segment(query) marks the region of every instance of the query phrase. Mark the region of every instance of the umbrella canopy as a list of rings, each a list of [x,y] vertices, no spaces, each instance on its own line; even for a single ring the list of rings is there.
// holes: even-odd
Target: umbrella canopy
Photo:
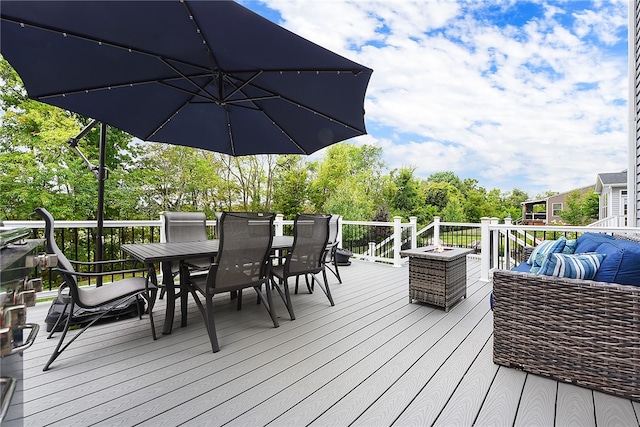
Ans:
[[[1,9],[1,53],[20,75],[31,98],[91,117],[125,131],[143,140],[177,144],[235,155],[276,153],[283,154],[309,154],[330,144],[366,133],[364,122],[364,96],[372,70],[336,54],[290,32],[232,1],[3,1]]]
[[[21,77],[31,98],[84,115],[127,132],[143,140],[177,144],[234,155],[265,154],[309,154],[331,144],[366,133],[364,122],[364,96],[372,70],[325,49],[286,30],[232,1],[166,1],[3,1],[0,10],[0,51]],[[100,162],[96,168],[82,156],[99,180],[98,195],[96,260],[102,260],[104,208],[104,162],[106,127],[102,125],[100,141]],[[77,137],[69,143],[77,149]],[[79,139],[93,124],[80,133]]]

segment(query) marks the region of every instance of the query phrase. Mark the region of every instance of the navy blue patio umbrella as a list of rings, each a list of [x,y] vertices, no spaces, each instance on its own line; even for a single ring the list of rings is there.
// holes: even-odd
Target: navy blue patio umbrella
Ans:
[[[183,145],[237,156],[255,154],[309,154],[329,145],[366,133],[364,121],[364,97],[372,70],[302,38],[232,1],[165,1],[3,1],[0,10],[0,51],[22,78],[30,98],[84,115],[127,132],[143,140]],[[98,202],[98,235],[102,236],[103,206]],[[101,182],[105,179],[103,155],[95,172]],[[104,129],[101,140],[101,153],[104,153]]]

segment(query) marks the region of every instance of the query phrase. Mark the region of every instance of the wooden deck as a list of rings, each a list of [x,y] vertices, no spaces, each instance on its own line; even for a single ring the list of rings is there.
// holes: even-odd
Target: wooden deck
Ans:
[[[34,346],[25,353],[25,426],[125,426],[220,425],[253,426],[355,425],[370,426],[460,426],[517,425],[640,426],[640,403],[557,382],[495,365],[492,361],[492,314],[487,303],[492,284],[479,282],[479,261],[471,260],[468,264],[468,297],[447,313],[431,306],[408,302],[408,269],[357,261],[341,270],[343,285],[329,275],[336,306],[332,308],[320,290],[311,295],[304,292],[293,297],[297,320],[291,322],[279,297],[275,303],[282,322],[274,329],[264,308],[255,304],[252,293],[246,292],[243,309],[238,312],[226,296],[220,296],[217,323],[221,351],[213,355],[203,324],[195,305],[191,301],[188,327],[180,328],[178,315],[172,334],[152,341],[147,317],[94,326],[56,360],[49,372],[41,372],[56,340],[47,340],[44,324]],[[49,302],[29,309],[28,322],[43,322]],[[159,302],[155,310],[157,331],[162,330],[164,301]]]

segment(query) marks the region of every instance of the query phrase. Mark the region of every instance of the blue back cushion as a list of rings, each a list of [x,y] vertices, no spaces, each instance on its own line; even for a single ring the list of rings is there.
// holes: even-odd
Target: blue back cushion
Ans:
[[[564,248],[562,252],[563,253],[568,254],[574,254],[578,243],[577,239],[573,239],[571,240],[567,240]]]
[[[624,240],[612,240],[602,243],[596,248],[596,252],[607,255],[594,279],[598,281],[640,286],[640,243]]]
[[[583,234],[577,238],[577,244],[574,253],[578,253],[591,252],[595,251],[600,244],[604,242],[609,242],[615,239],[614,237],[606,234],[598,233],[593,233],[589,232]]]
[[[598,253],[569,254],[555,253],[550,253],[545,258],[540,267],[538,274],[552,276],[578,279],[593,280],[600,267],[602,262],[606,255]]]

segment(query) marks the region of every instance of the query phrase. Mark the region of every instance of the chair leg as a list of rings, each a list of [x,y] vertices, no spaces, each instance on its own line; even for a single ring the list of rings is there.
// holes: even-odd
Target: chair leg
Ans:
[[[74,307],[74,303],[72,302],[69,304],[65,304],[65,308],[70,305],[70,312],[65,322],[63,330],[55,349],[43,368],[43,371],[47,371],[52,362],[56,360],[57,358],[71,342],[66,345],[62,347],[63,342],[69,329],[72,317]],[[53,332],[47,337],[49,338],[52,336]],[[59,324],[56,322],[56,326]],[[81,329],[80,333],[83,331]],[[64,314],[64,308],[63,311]],[[55,331],[55,325],[54,328]]]
[[[47,338],[48,339],[52,338],[52,337],[56,331],[56,330],[59,325],[62,318],[65,313],[67,308],[70,304],[68,302],[64,304],[63,309],[58,318],[54,324],[52,329]],[[69,316],[71,316],[71,312]]]
[[[332,307],[333,306],[335,305],[331,294],[327,278],[326,272],[323,268],[322,272],[324,281],[324,287],[323,285],[317,277],[316,275],[312,275],[313,280],[317,282],[319,286],[323,291],[329,300]]]
[[[284,295],[282,290],[275,280],[272,275],[271,280],[272,284],[275,288],[279,294],[286,306],[290,316],[290,320],[295,320],[295,316],[293,310],[288,285],[288,281],[283,278],[281,282],[285,288]]]
[[[314,285],[313,278],[310,283],[309,278],[310,275],[313,276],[312,274],[305,274],[305,280],[307,288],[309,293],[313,293],[314,287]]]
[[[62,334],[51,356],[43,368],[43,371],[47,371],[51,365],[63,351],[67,348],[81,335],[90,327],[103,318],[111,310],[106,310],[89,322],[78,331],[67,343],[63,344],[68,332],[72,318],[72,314],[76,305],[72,301],[68,304],[70,308],[70,313],[67,317]],[[156,340],[154,324],[152,315],[153,301],[155,298],[154,290],[148,300],[150,308],[149,309],[150,321],[153,339]],[[115,307],[131,299],[131,296],[121,300],[113,305]],[[137,294],[133,297],[136,298],[136,305],[139,295]]]
[[[195,288],[191,287],[189,289],[195,301],[199,311],[204,320],[212,348],[213,353],[220,351],[219,347],[213,315],[213,296],[209,297],[202,295],[205,300],[206,306],[202,304],[198,292]]]
[[[267,295],[266,300],[261,290],[262,285],[253,287],[255,290],[259,299],[265,307],[269,313],[275,328],[279,327],[279,325],[273,304],[272,293],[268,282],[266,286],[266,291]]]
[[[152,334],[153,340],[157,340],[154,321],[153,316],[153,308],[155,304],[155,301],[157,297],[157,289],[152,289],[150,295],[142,296],[147,299],[148,307],[147,312],[148,312]]]
[[[207,329],[211,344],[213,353],[220,352],[215,325],[213,309],[213,295],[209,296],[206,296],[206,311]]]
[[[339,272],[337,258],[337,252],[336,250],[332,250],[330,257],[330,262],[325,265],[326,268],[329,269],[338,280],[341,285],[342,281]],[[333,268],[329,265],[333,263]]]

